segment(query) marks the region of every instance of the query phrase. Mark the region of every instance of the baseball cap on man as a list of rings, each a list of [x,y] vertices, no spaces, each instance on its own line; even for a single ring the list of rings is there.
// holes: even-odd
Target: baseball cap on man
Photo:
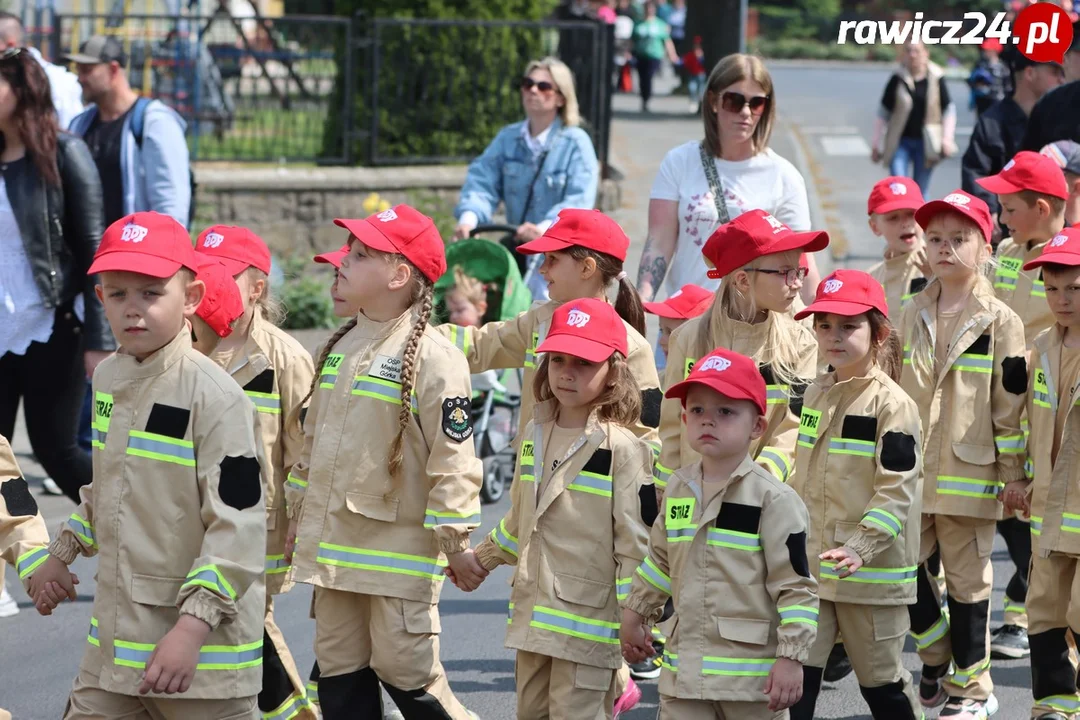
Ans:
[[[536,353],[563,353],[584,359],[590,362],[601,362],[607,360],[616,350],[624,356],[628,355],[627,327],[612,305],[603,300],[592,298],[585,298],[565,303],[555,310],[547,336],[537,349]]]
[[[205,229],[199,236],[196,243],[197,252],[214,257],[219,260],[234,278],[249,267],[255,267],[269,276],[271,265],[271,253],[265,242],[256,234],[246,227],[214,225]]]
[[[132,213],[111,224],[103,234],[88,275],[109,271],[128,271],[160,278],[169,278],[184,267],[198,273],[198,258],[186,229],[170,216],[151,211]]]
[[[1053,159],[1065,172],[1080,176],[1080,143],[1070,140],[1060,140],[1044,146],[1039,153]]]
[[[342,260],[349,253],[349,244],[347,243],[337,250],[324,253],[314,256],[313,261],[317,263],[325,264],[329,264],[336,268],[340,268]]]
[[[754,209],[745,212],[732,221],[719,226],[707,240],[702,250],[704,257],[713,266],[707,273],[708,278],[719,279],[763,256],[799,249],[805,252],[815,252],[828,246],[829,238],[825,231],[796,232],[764,210]]]
[[[646,302],[642,304],[646,312],[662,317],[672,319],[689,319],[703,314],[708,308],[714,297],[714,293],[697,285],[691,284],[686,284],[662,302]]]
[[[925,230],[932,219],[943,212],[953,212],[961,214],[976,223],[983,235],[986,242],[991,242],[993,221],[989,208],[984,201],[958,189],[947,195],[942,199],[928,202],[916,211],[915,217],[918,224]]]
[[[885,178],[874,185],[868,199],[867,209],[868,215],[889,213],[895,210],[904,209],[916,210],[925,203],[920,187],[910,178],[899,176],[891,176]]]
[[[62,56],[61,61],[88,65],[115,62],[121,65],[125,65],[127,59],[122,44],[115,36],[93,35],[80,46],[79,52]]]
[[[244,313],[244,304],[238,287],[227,267],[217,258],[199,253],[199,267],[196,279],[204,282],[205,290],[203,299],[196,311],[196,315],[206,323],[215,334],[222,338],[228,337],[232,332],[232,323]]]
[[[1003,195],[1015,193],[1027,190],[1064,199],[1068,198],[1068,189],[1061,166],[1051,158],[1043,154],[1029,151],[1021,151],[1014,156],[1002,169],[998,174],[975,180],[978,184],[990,192]]]
[[[1024,264],[1023,269],[1029,271],[1047,264],[1054,264],[1070,266],[1080,266],[1080,228],[1070,227],[1062,230],[1047,243],[1038,257]]]
[[[516,250],[523,254],[535,254],[561,251],[574,246],[579,246],[614,257],[621,261],[625,261],[629,244],[629,239],[618,223],[602,212],[594,209],[563,209],[540,238],[520,245]]]
[[[407,204],[400,204],[363,219],[335,219],[335,224],[348,230],[366,246],[382,252],[402,254],[433,283],[446,272],[445,245],[433,220]]]
[[[848,317],[862,314],[871,309],[877,309],[884,315],[888,316],[888,308],[884,290],[880,283],[869,274],[863,271],[847,269],[838,269],[819,284],[814,301],[807,307],[795,314],[794,319],[801,320],[815,313],[829,313]]]
[[[766,414],[766,383],[755,362],[749,357],[724,348],[717,348],[697,362],[686,379],[674,385],[665,393],[665,398],[679,398],[685,407],[686,396],[693,385],[703,385],[731,399],[748,400],[754,403],[762,415]]]

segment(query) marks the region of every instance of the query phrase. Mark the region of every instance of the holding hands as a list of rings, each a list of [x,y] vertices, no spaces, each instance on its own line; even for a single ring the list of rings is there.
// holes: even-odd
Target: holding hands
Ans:
[[[30,578],[28,593],[39,613],[44,616],[52,615],[52,610],[66,599],[73,602],[77,599],[75,585],[80,584],[77,576],[69,571],[68,566],[54,556],[50,554],[48,558],[33,574]]]
[[[455,586],[464,591],[471,592],[480,586],[489,573],[479,562],[473,549],[470,548],[458,553],[448,555],[449,566],[443,570],[445,574]]]
[[[629,663],[634,664],[643,662],[654,655],[653,644],[653,637],[644,617],[635,611],[623,607],[620,634],[623,658]]]

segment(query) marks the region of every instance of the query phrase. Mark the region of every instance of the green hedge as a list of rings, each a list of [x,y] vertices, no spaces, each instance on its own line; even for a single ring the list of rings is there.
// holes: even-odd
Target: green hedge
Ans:
[[[749,43],[750,51],[763,57],[774,59],[794,59],[891,62],[898,60],[898,50],[897,46],[879,45],[868,46],[851,44],[842,45],[815,40],[792,38],[771,39],[759,37]],[[931,58],[934,62],[944,67],[953,59],[965,67],[972,67],[978,58],[978,48],[974,46],[952,46],[945,48],[938,46],[929,46]]]

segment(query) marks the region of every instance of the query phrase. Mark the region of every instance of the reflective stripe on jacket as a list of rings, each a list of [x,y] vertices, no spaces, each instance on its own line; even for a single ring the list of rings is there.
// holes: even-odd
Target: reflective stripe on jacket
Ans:
[[[1026,347],[1030,348],[1036,336],[1054,324],[1054,317],[1047,302],[1041,268],[1025,272],[1022,267],[1025,263],[1040,256],[1047,242],[1019,245],[1011,238],[1006,238],[999,244],[996,255],[998,265],[995,269],[993,279],[995,294],[1019,316],[1024,325]]]

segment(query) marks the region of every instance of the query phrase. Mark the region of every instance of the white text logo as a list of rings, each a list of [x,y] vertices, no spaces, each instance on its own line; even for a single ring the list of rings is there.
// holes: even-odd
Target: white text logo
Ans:
[[[583,328],[590,320],[590,315],[575,308],[568,313],[567,324],[571,327]]]
[[[137,243],[143,241],[148,233],[148,229],[138,225],[132,224],[128,224],[123,229],[121,237],[122,241]]]
[[[906,195],[907,189],[905,185],[898,182],[894,182],[889,185],[890,191],[895,195]]]
[[[731,361],[725,358],[717,356],[708,358],[701,366],[699,370],[703,372],[711,370],[713,371],[722,372],[731,366]]]
[[[1055,236],[1051,241],[1050,244],[1051,247],[1059,247],[1067,242],[1069,238],[1066,235],[1063,234]]]
[[[943,201],[953,205],[966,205],[970,202],[970,198],[968,196],[958,193],[953,193],[946,196]]]
[[[827,294],[831,294],[836,292],[842,288],[843,282],[837,279],[829,279],[825,282],[823,290]]]
[[[787,229],[785,225],[771,214],[765,214],[763,217],[771,226],[774,230],[774,234],[783,231]]]
[[[398,219],[397,213],[392,209],[388,209],[377,214],[376,218],[385,223]]]
[[[215,232],[212,232],[207,234],[204,240],[204,248],[216,248],[220,246],[225,239],[223,235]]]

